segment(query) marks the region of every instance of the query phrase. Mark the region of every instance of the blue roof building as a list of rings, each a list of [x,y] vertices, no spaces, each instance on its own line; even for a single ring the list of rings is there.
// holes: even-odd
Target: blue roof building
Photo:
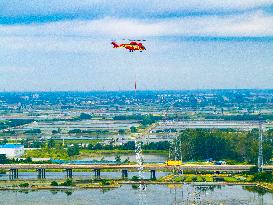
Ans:
[[[5,157],[12,158],[16,158],[21,157],[24,153],[24,146],[19,144],[7,144],[3,145],[0,145],[0,154],[3,154],[7,156]]]
[[[15,148],[21,148],[25,146],[18,144],[6,144],[4,145],[0,145],[0,149],[3,148],[8,148],[15,149],[13,148],[17,149]]]

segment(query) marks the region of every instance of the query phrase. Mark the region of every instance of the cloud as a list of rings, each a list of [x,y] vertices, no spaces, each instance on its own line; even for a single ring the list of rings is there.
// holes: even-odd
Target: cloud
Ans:
[[[189,12],[216,11],[222,12],[227,11],[240,11],[263,8],[267,8],[272,6],[272,0],[182,0],[137,0],[139,1],[131,0],[115,0],[111,1],[107,0],[56,0],[52,1],[44,0],[4,0],[0,2],[0,16],[5,17],[21,18],[22,21],[28,21],[27,16],[38,17],[32,19],[33,22],[41,20],[43,16],[54,15],[61,19],[74,19],[83,18],[88,19],[96,17],[102,18],[107,16],[118,17],[135,17],[133,18],[155,16],[160,17],[161,15],[165,16],[167,11],[168,14],[174,13],[177,15]],[[54,17],[47,19],[54,21]]]
[[[75,39],[67,37],[49,37],[37,36],[33,37],[29,36],[6,36],[0,38],[0,48],[3,50],[18,50],[22,52],[41,52],[52,53],[56,52],[67,53],[78,53],[76,54],[85,53],[93,53],[104,52],[109,50],[110,43],[107,44],[105,41],[99,40],[95,41],[88,39]]]
[[[273,16],[268,15],[261,11],[260,11],[250,13],[241,15],[221,16],[210,16],[202,17],[198,16],[178,18],[160,19],[151,19],[145,20],[126,18],[122,19],[118,18],[107,17],[100,19],[84,21],[75,20],[71,21],[54,22],[45,24],[15,25],[4,25],[0,26],[0,36],[6,36],[29,37],[64,37],[100,39],[100,38],[139,37],[185,36],[229,37],[273,37]]]
[[[52,22],[40,24],[27,24],[5,25],[0,25],[0,49],[5,50],[20,50],[50,52],[65,52],[74,53],[78,52],[89,53],[101,53],[109,50],[109,42],[111,39],[130,38],[158,38],[162,37],[203,38],[254,38],[258,37],[273,38],[273,16],[259,9],[258,11],[240,14],[219,16],[218,15],[200,16],[193,16],[169,18],[136,19],[130,18],[103,17],[99,19],[85,20],[75,20]],[[169,49],[172,45],[170,41],[163,45],[162,41],[159,41],[165,49]],[[151,49],[155,45],[148,45]]]
[[[30,67],[26,67],[18,66],[19,67],[13,66],[0,66],[0,71],[1,75],[6,74],[15,74],[13,73],[20,74],[26,74],[30,72],[33,72],[34,69]]]

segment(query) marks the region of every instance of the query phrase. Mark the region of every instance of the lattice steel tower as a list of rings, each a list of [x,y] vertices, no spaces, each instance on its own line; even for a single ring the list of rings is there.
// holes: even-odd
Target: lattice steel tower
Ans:
[[[258,158],[258,170],[259,172],[263,171],[263,129],[262,120],[260,120],[259,123],[259,143]]]

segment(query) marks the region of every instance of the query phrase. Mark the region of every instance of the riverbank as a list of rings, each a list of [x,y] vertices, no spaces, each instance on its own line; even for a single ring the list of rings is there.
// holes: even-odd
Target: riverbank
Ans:
[[[264,189],[268,191],[273,193],[273,183],[258,183],[257,186],[259,186],[259,187]]]
[[[138,189],[138,185],[165,185],[169,187],[180,187],[187,184],[190,185],[190,184],[196,186],[225,186],[227,185],[232,186],[236,185],[249,186],[253,186],[261,188],[269,192],[273,192],[273,184],[267,184],[267,186],[255,183],[239,183],[217,182],[204,182],[200,183],[196,182],[167,182],[143,181],[139,182],[133,181],[121,181],[119,182],[115,182],[109,185],[103,185],[99,183],[87,184],[79,184],[71,186],[51,186],[48,184],[33,184],[26,187],[21,187],[22,184],[18,184],[18,186],[4,187],[0,187],[1,192],[2,191],[9,191],[14,190],[18,191],[29,190],[35,191],[36,190],[69,190],[74,191],[72,190],[93,189],[113,189],[121,187],[123,185],[130,185],[134,186]]]
[[[269,192],[273,192],[273,183],[269,183],[257,182],[253,181],[252,175],[248,176],[248,177],[240,175],[229,176],[225,175],[196,175],[192,174],[178,175],[171,174],[158,179],[150,180],[146,179],[141,181],[137,176],[134,176],[130,179],[72,179],[59,179],[53,180],[47,179],[25,180],[20,179],[14,180],[4,180],[0,181],[0,190],[62,190],[93,189],[111,189],[118,188],[123,185],[130,185],[135,186],[141,184],[151,185],[155,185],[182,186],[186,184],[190,184],[198,186],[217,186],[232,185],[253,186],[264,189]],[[214,181],[219,179],[224,181]]]

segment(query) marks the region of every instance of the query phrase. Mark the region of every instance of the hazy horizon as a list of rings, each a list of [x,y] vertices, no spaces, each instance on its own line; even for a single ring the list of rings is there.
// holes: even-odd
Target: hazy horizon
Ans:
[[[213,89],[190,89],[172,90],[167,90],[169,89],[161,90],[137,90],[136,93],[149,92],[200,92],[198,91],[202,92],[207,91],[205,92],[222,91],[273,91],[273,88],[263,88],[259,89],[253,88],[235,88],[237,89],[230,88],[220,89],[217,88]],[[66,93],[67,92],[81,92],[86,93],[91,92],[89,93],[96,92],[122,92],[135,93],[135,90],[36,90],[22,91],[18,91],[14,90],[16,91],[0,91],[0,93],[44,93],[52,92],[53,93],[62,92]]]

